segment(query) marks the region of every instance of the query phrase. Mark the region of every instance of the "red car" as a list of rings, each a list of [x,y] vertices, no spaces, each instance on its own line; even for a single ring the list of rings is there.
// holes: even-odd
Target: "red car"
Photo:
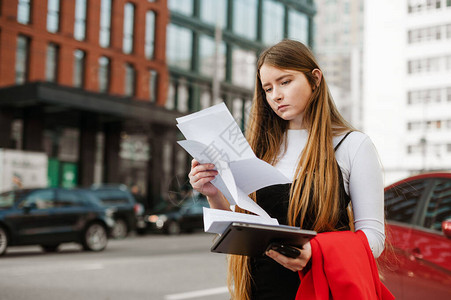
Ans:
[[[406,299],[413,300],[417,299],[446,300],[451,299],[451,173],[430,173],[406,178],[385,188],[385,206],[387,222],[387,245],[385,251],[378,261],[383,281],[397,299]]]

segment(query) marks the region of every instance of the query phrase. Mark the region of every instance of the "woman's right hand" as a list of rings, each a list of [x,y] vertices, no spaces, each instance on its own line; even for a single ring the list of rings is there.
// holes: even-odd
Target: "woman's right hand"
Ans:
[[[204,164],[200,164],[197,160],[193,159],[191,166],[191,170],[188,176],[190,180],[190,183],[195,190],[199,192],[208,197],[214,197],[218,194],[218,190],[211,182],[215,177],[218,173],[218,171],[214,169],[215,165],[210,163]]]

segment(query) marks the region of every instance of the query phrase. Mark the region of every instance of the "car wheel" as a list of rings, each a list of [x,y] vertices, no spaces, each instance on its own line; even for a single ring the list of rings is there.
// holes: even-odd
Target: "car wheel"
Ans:
[[[171,221],[168,225],[167,229],[167,233],[170,235],[177,235],[181,233],[181,229],[179,223],[175,221]]]
[[[88,251],[101,251],[105,249],[108,241],[107,231],[103,225],[99,223],[91,223],[84,232],[82,244],[84,249]]]
[[[126,222],[122,219],[117,219],[116,221],[115,219],[115,224],[112,230],[111,236],[115,239],[122,239],[126,237],[128,232],[128,227]]]
[[[46,252],[57,252],[58,250],[59,244],[54,244],[56,245],[41,245],[42,249]]]
[[[8,244],[8,236],[6,230],[4,228],[0,227],[0,256],[4,254],[6,251]]]

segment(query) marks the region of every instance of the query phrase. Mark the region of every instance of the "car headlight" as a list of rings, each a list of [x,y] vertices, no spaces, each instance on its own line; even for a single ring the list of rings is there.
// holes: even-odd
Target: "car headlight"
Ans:
[[[116,209],[114,208],[107,208],[105,211],[105,215],[108,217],[112,218],[114,215],[116,211]]]
[[[167,221],[167,216],[165,215],[152,215],[148,216],[147,220],[152,223],[157,223],[159,221],[163,222]]]
[[[151,215],[146,219],[151,223],[155,223],[156,227],[159,229],[163,228],[164,224],[167,220],[168,219],[166,215]]]

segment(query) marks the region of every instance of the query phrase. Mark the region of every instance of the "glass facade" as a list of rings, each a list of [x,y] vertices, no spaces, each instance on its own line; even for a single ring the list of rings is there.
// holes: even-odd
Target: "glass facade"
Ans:
[[[99,92],[108,92],[110,80],[110,62],[109,58],[103,56],[99,58],[98,82],[99,88]]]
[[[237,47],[233,49],[232,72],[232,83],[238,86],[253,89],[255,81],[256,64],[257,56],[255,52],[243,49]]]
[[[262,32],[263,42],[268,45],[274,44],[280,41],[284,38],[284,22],[285,10],[283,4],[272,0],[264,0],[263,5],[263,13]]]
[[[167,61],[170,67],[172,66],[183,69],[191,69],[192,47],[192,33],[189,29],[178,26],[173,24],[169,24],[167,30],[167,36],[166,49]]]
[[[27,79],[28,66],[29,44],[29,38],[24,36],[19,35],[17,39],[16,57],[15,66],[15,80],[16,84],[23,84]]]
[[[222,42],[216,50],[216,44],[214,39],[210,36],[202,35],[199,39],[199,54],[200,64],[199,68],[201,74],[208,76],[213,77],[217,66],[218,70],[217,71],[218,80],[224,81],[225,77],[226,49],[226,45]]]
[[[100,24],[99,41],[100,46],[105,48],[110,46],[111,21],[111,1],[113,0],[101,0]]]
[[[168,8],[172,11],[183,14],[188,16],[192,16],[193,14],[193,0],[168,0]]]
[[[201,0],[200,15],[201,20],[204,22],[215,26],[219,24],[221,28],[225,28],[226,24],[227,16],[227,4],[226,0],[217,0],[213,1],[209,0]]]
[[[134,9],[135,11],[134,5],[130,3],[126,3],[124,6],[124,12],[123,33],[123,51],[125,54],[129,54],[133,52],[133,42],[134,20]]]
[[[296,11],[291,11],[291,9],[288,13],[288,36],[289,38],[297,40],[308,45],[309,28],[309,24],[308,17],[304,14],[300,13]]]
[[[86,7],[86,0],[76,0],[75,5],[75,13],[74,34],[74,38],[81,41],[85,39],[86,33],[86,12],[87,14]]]
[[[45,76],[46,80],[50,82],[55,82],[57,77],[58,61],[58,53],[59,47],[51,42],[47,47],[45,74]]]
[[[22,24],[28,24],[31,22],[30,11],[31,11],[30,6],[31,5],[30,0],[18,0],[17,17],[17,22],[21,23]]]
[[[309,21],[316,13],[313,1],[269,0],[199,0],[193,1],[169,0],[168,4],[171,14],[171,22],[167,28],[167,39],[166,56],[171,78],[166,107],[183,112],[190,112],[199,110],[224,101],[243,128],[248,117],[254,89],[257,57],[263,49],[288,37],[301,41],[308,45],[310,38]]]
[[[233,29],[234,33],[249,39],[252,40],[256,39],[257,29],[257,0],[234,0],[233,20],[234,18]]]
[[[59,31],[59,24],[60,4],[60,0],[48,0],[47,5],[47,31],[54,33]]]
[[[74,56],[73,77],[73,86],[79,88],[83,87],[84,78],[85,62],[85,52],[78,49],[74,51]]]
[[[154,54],[155,34],[155,13],[152,11],[148,11],[146,14],[146,22],[145,43],[145,55],[147,59],[152,59]]]

